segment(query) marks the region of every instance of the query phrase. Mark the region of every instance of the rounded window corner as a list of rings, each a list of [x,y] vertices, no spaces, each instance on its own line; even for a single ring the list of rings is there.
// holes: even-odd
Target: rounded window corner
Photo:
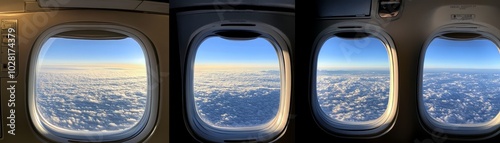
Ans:
[[[43,32],[36,40],[30,54],[28,78],[28,114],[34,129],[38,136],[49,141],[66,142],[110,142],[114,141],[127,142],[136,142],[146,139],[155,127],[158,108],[158,83],[155,78],[158,70],[154,47],[147,37],[135,29],[110,23],[76,23],[65,23],[51,27]],[[110,47],[114,44],[132,44],[129,51],[142,51],[137,54],[137,59],[130,65],[126,62],[120,63],[120,58],[116,58],[113,62],[107,61],[113,58],[101,59],[103,55],[96,54],[95,59],[83,58],[76,61],[78,57],[62,56],[73,50],[79,49],[75,41],[83,43],[101,42],[86,46]],[[102,78],[94,77],[92,81],[85,81],[77,82],[75,77],[78,72],[85,72],[91,70],[96,70],[95,75],[107,73],[103,71],[111,70],[124,71],[113,75],[108,75],[108,79],[120,76],[127,78],[138,78],[130,81],[130,85],[140,84],[135,91],[117,91],[121,88],[109,87],[97,87],[91,84],[85,84],[90,82],[106,84],[122,84]],[[111,108],[98,108],[104,111],[93,111],[86,109],[80,104],[98,102],[96,106],[111,104],[115,102],[130,102],[134,107],[111,111]],[[123,124],[118,122],[109,122],[109,124],[93,124],[94,120],[105,120],[110,116],[114,118],[114,112],[134,115],[129,117],[122,117],[116,116],[117,120],[124,121]],[[74,88],[70,88],[69,83],[82,88],[93,88],[86,94],[82,93]],[[112,98],[102,91],[117,92]],[[79,79],[90,79],[90,75],[81,74]],[[90,48],[84,52],[104,52]],[[129,96],[137,96],[140,100],[128,100]],[[124,75],[128,71],[132,71],[138,75]],[[60,110],[66,110],[67,115],[60,115]],[[78,114],[88,114],[88,117],[76,116]],[[108,62],[107,65],[99,66],[100,62]],[[47,90],[54,91],[42,93],[42,89]],[[107,41],[112,41],[115,43],[104,43]],[[71,53],[75,55],[83,55],[79,53]],[[46,116],[50,110],[50,117]],[[97,119],[97,115],[103,116]],[[98,45],[103,43],[109,45]],[[66,48],[73,46],[73,49]],[[52,79],[62,79],[58,81]],[[46,106],[45,104],[54,106]]]

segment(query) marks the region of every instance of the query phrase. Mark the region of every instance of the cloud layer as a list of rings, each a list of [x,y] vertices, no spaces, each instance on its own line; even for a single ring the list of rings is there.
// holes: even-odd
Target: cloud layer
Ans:
[[[318,101],[323,112],[333,119],[340,121],[354,121],[358,122],[374,120],[380,117],[385,111],[387,106],[390,88],[390,75],[388,71],[329,71],[321,70],[317,72],[317,85],[316,83],[317,91]]]
[[[423,78],[423,95],[425,107],[429,115],[435,120],[442,123],[465,124],[472,124],[488,122],[500,113],[500,72],[496,72],[476,70],[465,70],[463,71],[452,70],[448,71],[441,71],[425,72]]]
[[[142,70],[98,69],[86,70],[58,69],[41,69],[36,76],[36,99],[37,107],[44,120],[51,124],[61,128],[74,130],[89,131],[110,131],[127,129],[133,126],[141,119],[146,107],[147,95],[147,79],[146,72]]]
[[[231,71],[215,71],[205,70],[196,72],[195,71],[194,80],[195,104],[200,117],[207,123],[215,126],[224,127],[245,127],[262,125],[268,122],[276,116],[278,109],[280,98],[280,75],[279,71],[265,71],[253,70],[247,71],[243,70]]]

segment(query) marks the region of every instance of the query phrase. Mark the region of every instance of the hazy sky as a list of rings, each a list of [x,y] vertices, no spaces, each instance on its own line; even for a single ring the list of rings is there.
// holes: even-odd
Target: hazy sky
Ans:
[[[427,49],[425,56],[424,68],[463,68],[486,69],[500,69],[500,56],[499,51],[496,45],[492,42],[488,40],[484,39],[461,41],[456,41],[438,38],[435,38],[431,43]]]
[[[330,68],[337,69],[389,69],[389,59],[387,51],[383,43],[378,39],[371,37],[362,38],[358,39],[345,39],[337,37],[333,37],[325,41],[320,50],[318,57],[318,69]]]
[[[258,66],[274,66],[278,67],[279,63],[277,53],[274,47],[270,42],[263,38],[258,38],[250,40],[229,40],[213,36],[215,37],[210,37],[204,40],[199,47],[196,54],[195,63],[197,65],[204,65],[208,66],[223,65],[234,66],[232,65],[241,66],[247,65]]]
[[[59,65],[82,64],[145,64],[145,60],[144,53],[141,47],[135,40],[131,38],[127,38],[119,40],[81,40],[77,39],[55,38],[50,38],[43,46],[41,56],[43,56],[43,60],[42,65]],[[46,50],[44,55],[44,50]]]

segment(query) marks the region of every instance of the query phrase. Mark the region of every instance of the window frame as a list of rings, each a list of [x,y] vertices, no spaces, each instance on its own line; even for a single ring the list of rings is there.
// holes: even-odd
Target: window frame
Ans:
[[[72,22],[70,23],[65,23],[54,26],[44,31],[37,39],[31,51],[30,56],[29,65],[30,69],[28,73],[28,99],[29,117],[36,132],[44,138],[54,141],[61,142],[75,141],[80,142],[108,142],[112,141],[129,142],[138,142],[146,139],[153,130],[156,125],[158,115],[159,99],[159,90],[158,92],[159,83],[157,79],[158,75],[158,67],[157,60],[154,48],[150,40],[140,32],[134,29],[116,24],[112,23],[88,22]],[[96,131],[86,132],[64,129],[49,124],[45,124],[42,117],[37,108],[36,97],[36,76],[38,63],[38,59],[42,51],[42,47],[48,39],[57,34],[76,30],[95,30],[112,32],[122,34],[134,39],[141,47],[146,61],[147,85],[147,99],[145,111],[141,119],[137,124],[126,130],[120,131],[112,131],[100,132]]]
[[[275,28],[269,25],[263,23],[255,22],[236,23],[228,21],[222,21],[205,25],[194,32],[188,42],[188,49],[186,59],[185,74],[184,78],[185,84],[185,119],[186,125],[191,132],[200,139],[212,142],[241,141],[259,141],[268,142],[278,139],[284,132],[288,123],[291,95],[291,66],[289,52],[291,45],[285,35]],[[280,100],[278,110],[275,117],[265,124],[252,127],[218,127],[207,124],[201,119],[196,109],[194,98],[194,63],[199,46],[208,38],[214,36],[218,36],[216,32],[225,32],[228,31],[240,31],[251,32],[261,34],[258,37],[266,39],[275,48],[277,56],[279,60],[280,76]]]
[[[398,63],[396,51],[394,43],[392,39],[381,27],[367,23],[355,22],[344,22],[342,23],[338,23],[331,26],[322,31],[318,36],[315,41],[311,76],[311,107],[316,123],[322,128],[335,136],[351,138],[364,138],[369,139],[379,137],[388,132],[394,126],[398,111]],[[343,33],[355,33],[360,32],[370,34],[370,36],[379,39],[385,46],[390,66],[390,88],[387,106],[384,113],[378,118],[372,121],[358,122],[349,122],[337,121],[331,118],[323,112],[320,106],[317,95],[317,70],[318,66],[317,64],[320,50],[325,42],[332,37],[339,37],[334,34]]]
[[[464,124],[453,124],[441,123],[433,119],[428,113],[423,101],[423,76],[425,56],[427,49],[433,40],[439,37],[444,39],[459,40],[462,39],[454,39],[442,36],[445,34],[462,33],[480,34],[479,38],[488,40],[495,44],[500,53],[500,31],[492,26],[469,23],[457,23],[453,24],[450,24],[439,27],[426,41],[421,50],[420,59],[418,81],[418,92],[417,96],[419,119],[421,126],[430,134],[437,137],[443,137],[445,134],[447,138],[454,139],[480,140],[497,136],[500,132],[500,113],[488,122],[476,124],[462,125]]]

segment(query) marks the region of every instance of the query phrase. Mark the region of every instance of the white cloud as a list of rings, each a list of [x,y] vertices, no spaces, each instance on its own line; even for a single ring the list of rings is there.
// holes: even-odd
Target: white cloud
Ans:
[[[242,127],[255,126],[267,123],[276,116],[280,98],[280,73],[276,71],[263,71],[255,70],[248,70],[222,71],[214,70],[200,70],[195,72],[194,79],[195,103],[196,101],[197,110],[204,121],[215,126],[228,127]]]
[[[41,109],[42,117],[46,119],[49,123],[62,128],[86,131],[105,131],[121,130],[129,128],[136,124],[140,119],[144,113],[147,88],[147,78],[145,70],[123,70],[101,69],[96,68],[89,70],[80,69],[76,70],[64,69],[66,70],[50,69],[42,69],[37,74],[36,94],[37,98],[37,106]]]
[[[324,70],[318,71],[317,78],[317,92],[318,100],[323,111],[333,119],[341,121],[357,121],[357,122],[374,120],[380,117],[386,110],[388,100],[390,85],[390,79],[389,72],[379,71],[369,71],[365,72],[359,71],[333,71]]]
[[[500,75],[497,73],[485,72],[479,70],[475,71],[456,71],[428,72],[424,73],[423,91],[424,100],[424,104],[431,117],[437,121],[445,123],[462,124],[474,124],[488,122],[500,113],[500,89],[496,87],[500,87]]]

